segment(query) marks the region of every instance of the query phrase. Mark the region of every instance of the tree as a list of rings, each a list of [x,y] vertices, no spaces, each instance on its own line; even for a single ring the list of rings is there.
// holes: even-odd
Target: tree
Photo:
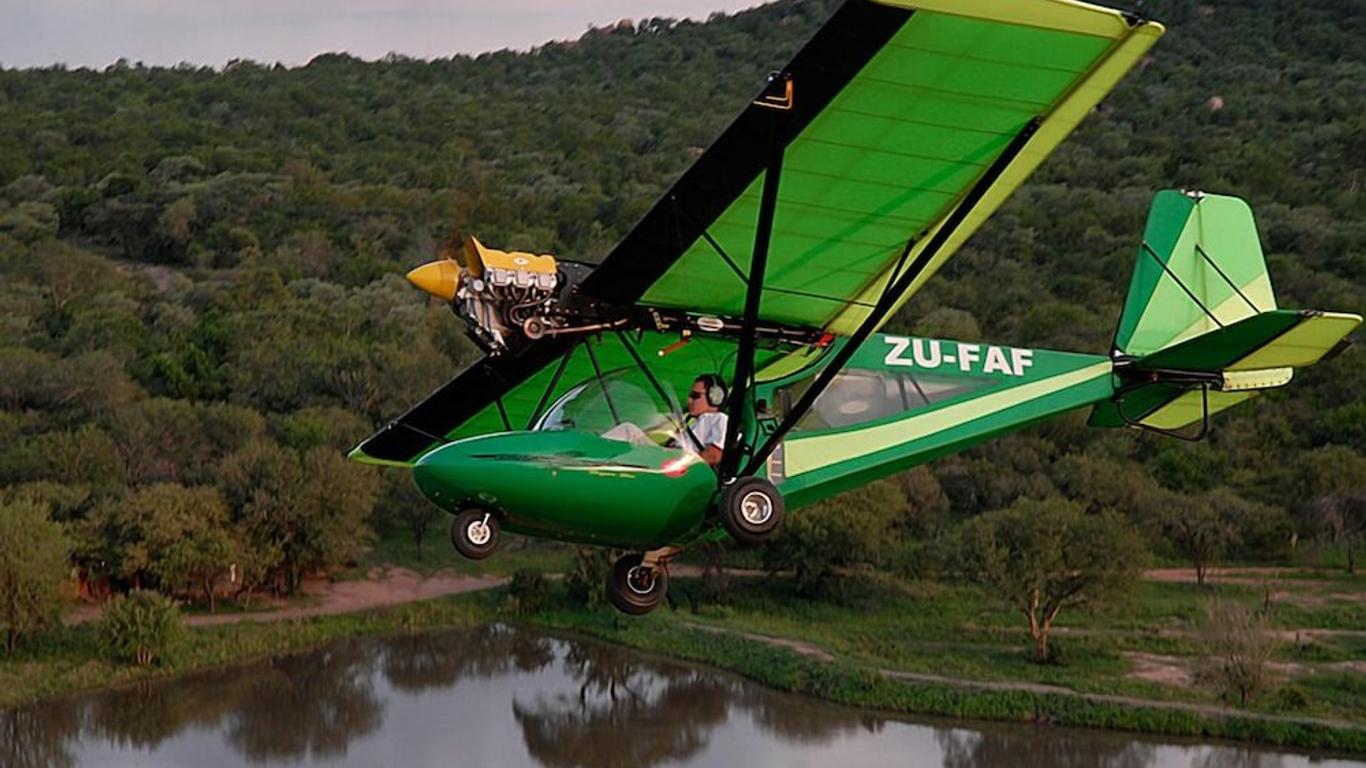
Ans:
[[[46,507],[30,501],[17,500],[0,504],[0,566],[0,627],[6,653],[12,653],[23,638],[55,622],[60,612],[61,604],[60,586],[69,573],[69,546],[61,526],[49,519]]]
[[[1347,573],[1356,574],[1356,552],[1366,538],[1366,488],[1321,497],[1311,504],[1309,509],[1311,518],[1329,535],[1334,542],[1342,546],[1345,552]]]
[[[764,553],[765,566],[773,570],[790,570],[794,572],[799,594],[813,596],[830,583],[840,567],[876,563],[898,537],[907,511],[907,499],[896,481],[880,481],[819,503],[790,517]]]
[[[216,609],[216,583],[229,572],[235,549],[227,509],[217,490],[210,486],[186,487],[171,483],[161,483],[131,492],[112,505],[111,532],[116,536],[120,557],[118,572],[136,587],[147,585],[150,576],[168,593],[188,583],[202,593],[212,609]]]
[[[1366,471],[1366,458],[1345,446],[1329,445],[1304,454],[1301,460],[1301,491],[1304,498],[1314,500],[1305,508],[1311,521],[1345,550],[1348,573],[1356,574],[1356,550],[1366,538]]]
[[[1237,703],[1244,707],[1266,687],[1268,675],[1267,664],[1276,649],[1276,641],[1270,633],[1264,616],[1238,603],[1215,600],[1206,606],[1205,618],[1199,637],[1199,645],[1205,657],[1200,676],[1214,683],[1221,695],[1236,697]]]
[[[1179,500],[1169,506],[1165,518],[1164,529],[1169,540],[1194,566],[1198,585],[1204,585],[1209,569],[1236,537],[1236,529],[1224,513],[1224,506],[1216,503],[1217,498],[1209,493],[1197,497],[1174,496],[1174,500]]]
[[[339,454],[326,448],[314,448],[300,454],[266,440],[257,440],[230,456],[223,464],[220,483],[234,519],[242,525],[251,547],[259,554],[278,547],[279,561],[275,574],[288,594],[297,590],[305,573],[340,564],[359,555],[372,536],[365,524],[374,507],[377,484],[375,472],[348,462]]]
[[[421,494],[412,481],[409,473],[401,473],[391,472],[386,475],[386,491],[380,498],[377,511],[380,520],[401,522],[412,532],[419,561],[423,557],[423,543],[427,533],[433,524],[445,516],[443,510]]]
[[[1132,585],[1144,551],[1136,530],[1119,515],[1109,511],[1087,515],[1079,505],[1055,497],[1042,500],[1021,499],[1009,508],[980,516],[962,524],[955,543],[957,572],[1005,599],[1027,619],[1034,644],[1034,658],[1041,662],[1048,659],[1048,636],[1061,609],[1072,606],[1095,606]]]

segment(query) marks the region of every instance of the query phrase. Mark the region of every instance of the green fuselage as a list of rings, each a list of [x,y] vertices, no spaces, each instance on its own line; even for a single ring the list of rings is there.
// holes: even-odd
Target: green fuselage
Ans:
[[[1116,391],[1111,363],[1107,357],[877,334],[863,346],[759,472],[776,484],[791,510],[1051,416],[1110,398]],[[449,511],[475,505],[499,513],[505,530],[532,536],[637,550],[685,544],[717,531],[709,514],[719,486],[714,470],[676,448],[604,438],[599,428],[567,420],[535,430],[503,432],[463,438],[423,455],[414,468],[414,480],[426,496]],[[743,413],[746,442],[760,444],[830,357],[813,355],[811,361],[789,360],[761,372],[754,397]],[[614,421],[628,420],[620,403],[611,407]]]

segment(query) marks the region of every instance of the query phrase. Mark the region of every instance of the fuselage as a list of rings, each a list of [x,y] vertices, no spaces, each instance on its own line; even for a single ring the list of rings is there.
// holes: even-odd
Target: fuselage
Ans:
[[[1049,417],[1107,399],[1116,391],[1111,362],[1107,357],[966,342],[876,334],[862,347],[759,471],[778,487],[791,510]],[[535,429],[488,434],[458,440],[429,452],[415,464],[414,480],[426,496],[450,511],[474,505],[499,513],[504,529],[519,534],[590,544],[637,549],[684,545],[715,530],[710,514],[719,487],[716,472],[687,452],[665,445],[665,431],[651,431],[652,442],[610,439],[600,434],[609,422],[589,424],[554,418],[558,404],[551,404]],[[792,359],[761,371],[754,398],[743,411],[743,432],[751,444],[763,441],[829,357],[815,354],[810,360]],[[561,401],[596,386],[591,382],[567,382]],[[607,397],[614,422],[627,417]]]

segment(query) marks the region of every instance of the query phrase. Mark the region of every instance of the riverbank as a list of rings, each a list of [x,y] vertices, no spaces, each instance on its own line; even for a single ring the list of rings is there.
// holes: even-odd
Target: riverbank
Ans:
[[[1366,755],[1366,700],[1353,694],[1366,678],[1350,668],[1366,655],[1361,621],[1352,598],[1283,599],[1276,632],[1316,632],[1306,641],[1287,644],[1276,664],[1311,670],[1281,687],[1294,693],[1261,701],[1254,710],[1236,710],[1170,675],[1151,678],[1137,673],[1132,657],[1163,660],[1170,667],[1192,660],[1190,631],[1172,617],[1193,616],[1207,592],[1188,583],[1148,582],[1121,615],[1071,617],[1059,631],[1060,663],[1040,666],[1027,661],[1025,637],[1013,616],[974,591],[933,584],[858,580],[836,599],[803,600],[790,593],[785,579],[746,579],[718,598],[700,599],[700,581],[677,579],[675,606],[641,619],[573,608],[557,587],[547,612],[511,620],[550,630],[579,632],[628,647],[724,668],[778,689],[891,712],[1070,725],[1179,736],[1228,739]],[[166,666],[142,671],[102,660],[91,625],[65,627],[16,657],[0,662],[0,708],[86,689],[125,684],[316,647],[332,640],[510,620],[505,589],[486,590],[340,615],[242,614],[233,622],[194,628]],[[1232,583],[1218,588],[1224,599],[1255,600],[1266,590]]]

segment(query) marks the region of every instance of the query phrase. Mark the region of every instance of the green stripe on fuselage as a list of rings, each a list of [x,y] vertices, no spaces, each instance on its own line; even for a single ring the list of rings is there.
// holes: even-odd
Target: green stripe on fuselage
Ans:
[[[835,428],[793,432],[783,445],[780,488],[793,506],[800,506],[1065,411],[1103,401],[1114,393],[1111,361],[1101,356],[1014,348],[938,340],[913,339],[879,334],[869,341],[844,370],[896,372],[977,382],[980,389],[867,423]],[[939,354],[927,355],[931,342]]]

